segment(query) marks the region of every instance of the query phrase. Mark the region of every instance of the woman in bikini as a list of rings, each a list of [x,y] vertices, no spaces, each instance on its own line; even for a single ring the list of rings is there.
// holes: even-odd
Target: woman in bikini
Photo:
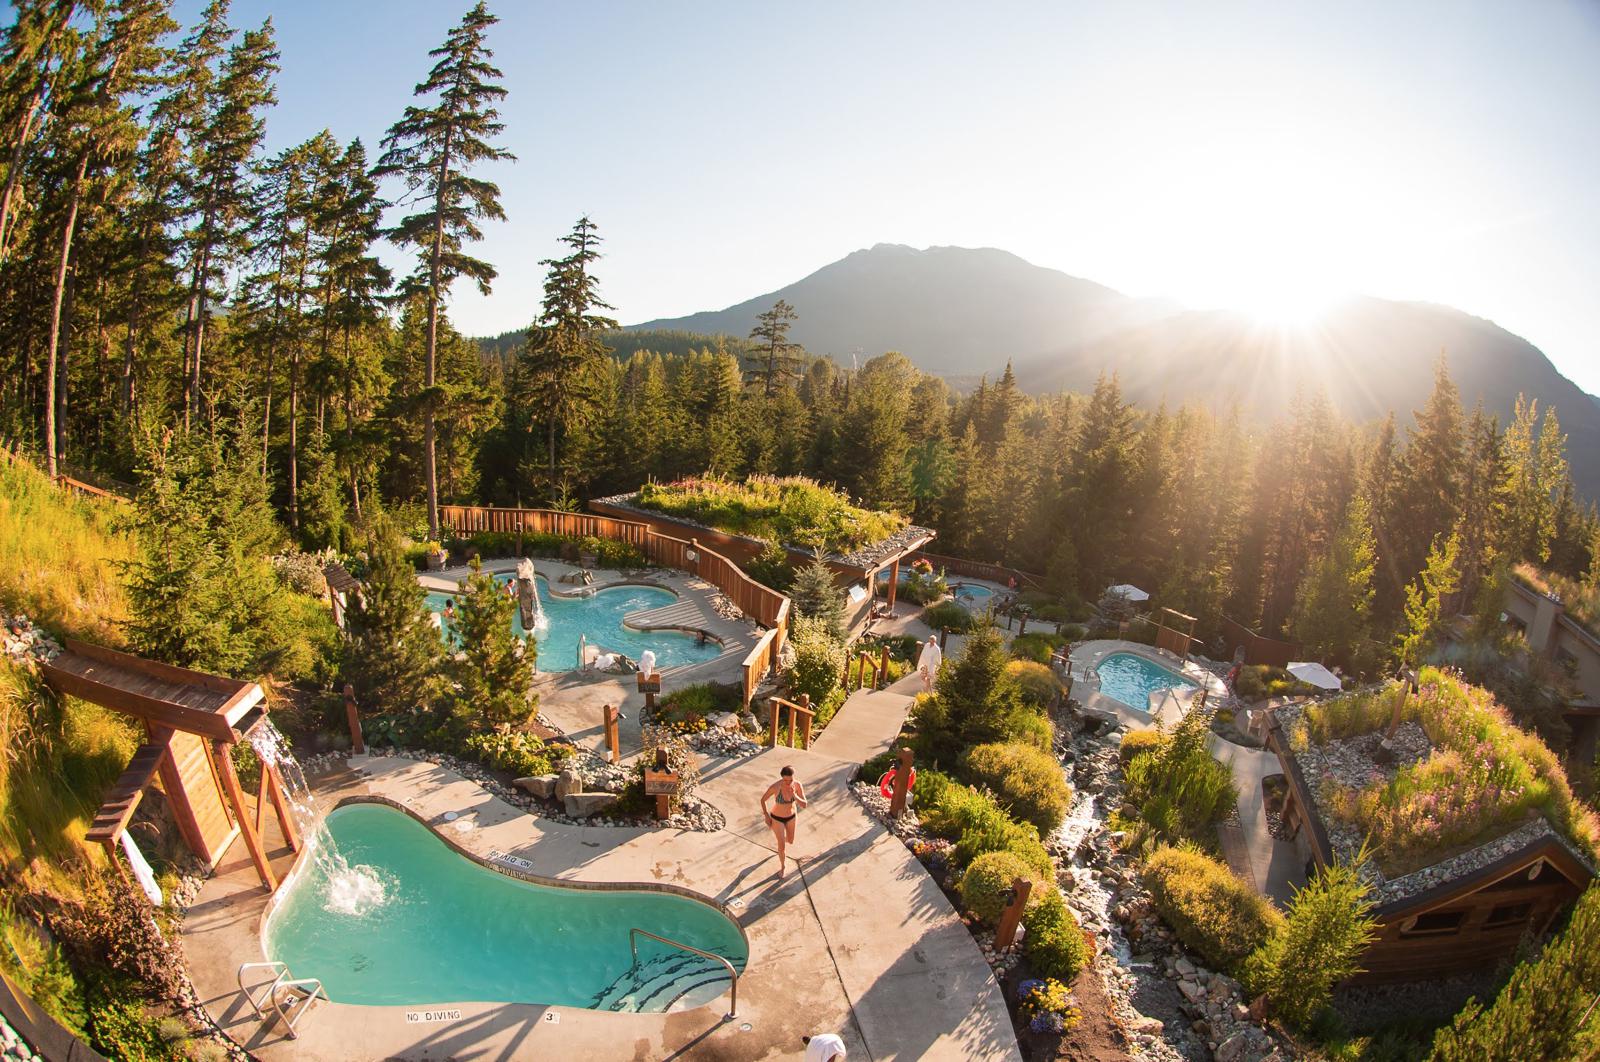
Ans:
[[[780,865],[778,875],[780,880],[785,876],[785,858],[786,846],[795,842],[795,821],[798,811],[808,806],[803,787],[794,780],[792,766],[783,766],[779,780],[767,788],[760,801],[762,812],[767,825],[772,829],[777,841],[777,853]],[[773,801],[773,807],[769,809],[768,800]]]

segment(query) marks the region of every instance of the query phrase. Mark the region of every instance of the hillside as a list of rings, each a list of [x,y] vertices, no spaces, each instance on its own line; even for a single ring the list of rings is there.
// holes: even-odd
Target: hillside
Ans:
[[[746,335],[758,314],[782,297],[800,314],[791,335],[811,351],[843,358],[900,349],[924,370],[957,379],[996,374],[1012,359],[1022,384],[1032,390],[1089,390],[1101,371],[1116,370],[1128,395],[1141,403],[1199,401],[1221,407],[1237,402],[1248,416],[1265,419],[1282,410],[1298,389],[1322,388],[1344,414],[1360,421],[1380,417],[1392,408],[1403,420],[1429,393],[1434,360],[1442,350],[1469,409],[1477,400],[1506,421],[1520,392],[1556,408],[1566,431],[1575,484],[1587,498],[1600,498],[1600,402],[1566,379],[1535,346],[1493,323],[1449,307],[1360,297],[1333,308],[1315,327],[1299,330],[1270,329],[1235,313],[1185,311],[1160,301],[1135,299],[1098,284],[1031,264],[1002,250],[941,247],[924,250],[881,244],[845,257],[788,286],[721,310],[642,323],[629,329]]]

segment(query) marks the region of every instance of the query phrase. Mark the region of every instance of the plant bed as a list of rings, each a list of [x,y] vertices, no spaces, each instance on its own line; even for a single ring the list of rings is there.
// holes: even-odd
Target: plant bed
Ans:
[[[1071,1027],[1061,1032],[1033,1030],[1019,1003],[1017,988],[1035,976],[1024,960],[1006,979],[1005,989],[1021,1054],[1027,1062],[1107,1062],[1131,1059],[1128,1035],[1116,1019],[1111,1001],[1099,973],[1092,964],[1086,965],[1068,987],[1079,1017]],[[1093,935],[1086,932],[1085,936],[1093,948]]]

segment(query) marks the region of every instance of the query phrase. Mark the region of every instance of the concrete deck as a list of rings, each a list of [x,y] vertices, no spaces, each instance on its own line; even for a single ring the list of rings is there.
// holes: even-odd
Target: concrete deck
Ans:
[[[845,1038],[852,1059],[1018,1059],[1004,1001],[982,956],[941,891],[905,847],[862,810],[847,790],[857,763],[799,750],[775,749],[745,760],[711,759],[703,767],[702,795],[726,813],[728,828],[717,832],[567,826],[530,817],[447,769],[398,757],[354,757],[347,770],[317,780],[317,800],[325,808],[347,799],[378,799],[401,805],[460,851],[490,866],[491,851],[528,862],[532,875],[556,881],[670,884],[718,902],[745,930],[751,948],[735,1021],[724,1020],[727,997],[705,1007],[663,1014],[624,1014],[532,1005],[420,1000],[410,1008],[320,1004],[294,1041],[255,1020],[234,982],[238,964],[263,957],[259,929],[268,901],[239,845],[203,889],[186,918],[184,936],[192,978],[209,1014],[261,1060],[428,1059],[455,1058],[798,1059],[803,1034],[834,1030]],[[772,836],[759,815],[759,796],[785,762],[793,765],[811,801],[796,831],[800,872],[777,881]],[[418,1022],[417,1011],[437,1009],[446,1003],[447,1021]],[[445,829],[447,811],[459,816]]]

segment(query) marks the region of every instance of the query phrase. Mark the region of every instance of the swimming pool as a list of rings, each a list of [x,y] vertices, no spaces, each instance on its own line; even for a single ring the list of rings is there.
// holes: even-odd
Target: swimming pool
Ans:
[[[550,673],[577,669],[579,636],[609,652],[621,652],[636,663],[644,649],[654,649],[659,669],[707,661],[721,655],[722,645],[708,638],[703,646],[695,635],[679,631],[642,631],[624,625],[623,617],[629,613],[662,607],[676,601],[676,594],[662,588],[631,585],[602,589],[584,597],[563,597],[551,593],[544,577],[539,577],[539,596],[549,626],[536,633],[539,669]],[[431,590],[427,595],[428,609],[440,614],[445,637],[453,637],[450,620],[441,614],[454,595]],[[520,635],[524,633],[519,610],[513,616],[513,630]],[[514,578],[509,573],[495,576],[497,584],[503,587]]]
[[[711,905],[666,892],[543,886],[501,875],[451,850],[432,831],[396,808],[363,802],[338,808],[326,816],[325,829],[348,864],[373,871],[383,883],[384,902],[357,916],[333,911],[324,860],[305,864],[262,933],[268,958],[285,962],[297,977],[319,977],[333,1002],[372,1005],[508,1002],[626,1011],[659,1011],[703,1005],[729,990],[727,974],[721,964],[639,936],[639,968],[633,968],[629,928],[636,927],[724,956],[740,971],[748,959],[748,946],[737,925]]]
[[[1148,708],[1150,694],[1160,690],[1197,687],[1196,683],[1140,655],[1126,652],[1116,652],[1105,657],[1096,667],[1100,682],[1100,692],[1124,704],[1142,711]]]
[[[992,588],[980,584],[963,583],[952,586],[952,592],[956,600],[969,609],[975,611],[981,611],[990,607],[995,592]]]

